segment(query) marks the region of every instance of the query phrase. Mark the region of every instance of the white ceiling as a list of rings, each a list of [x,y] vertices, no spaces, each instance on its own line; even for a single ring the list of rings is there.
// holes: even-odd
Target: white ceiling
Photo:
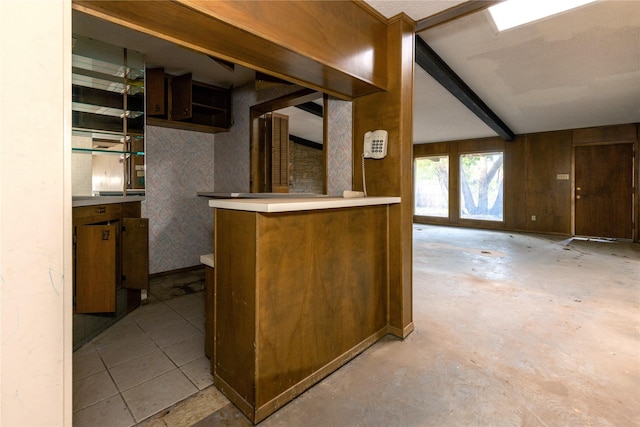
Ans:
[[[576,10],[498,34],[494,30],[486,11],[475,13],[424,31],[418,34],[516,134],[634,122],[640,122],[640,0],[601,0]],[[253,71],[237,66],[235,72],[230,72],[206,56],[136,32],[130,31],[74,11],[73,32],[145,53],[148,66],[163,65],[168,73],[179,74],[191,71],[194,79],[224,86],[239,86],[254,80]],[[414,143],[422,143],[492,136],[497,135],[416,64],[414,91]],[[388,18],[404,12],[416,22],[464,2],[455,0],[367,0],[368,4]],[[317,142],[317,126],[307,135],[297,135]],[[304,128],[313,129],[309,121],[298,133],[304,133]]]
[[[500,33],[495,33],[487,11],[478,12],[418,34],[494,112],[516,134],[626,123],[640,122],[640,0],[600,1],[554,17]],[[451,105],[458,101],[450,95],[438,96],[439,84],[416,66],[414,142],[429,142],[496,135],[482,121],[468,119],[468,112]],[[425,100],[435,95],[436,100]]]

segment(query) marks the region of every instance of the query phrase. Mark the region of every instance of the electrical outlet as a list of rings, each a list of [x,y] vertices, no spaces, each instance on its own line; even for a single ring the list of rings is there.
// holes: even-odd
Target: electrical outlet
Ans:
[[[536,215],[531,215],[531,221],[536,221]]]

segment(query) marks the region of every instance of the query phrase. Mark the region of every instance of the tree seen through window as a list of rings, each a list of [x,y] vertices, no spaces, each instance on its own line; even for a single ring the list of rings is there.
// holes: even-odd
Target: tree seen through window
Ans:
[[[496,221],[503,221],[503,153],[499,152],[479,153],[460,155],[460,218]]]

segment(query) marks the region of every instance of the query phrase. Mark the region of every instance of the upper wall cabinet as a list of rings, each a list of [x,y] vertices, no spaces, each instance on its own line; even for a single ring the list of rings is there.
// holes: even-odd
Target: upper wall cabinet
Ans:
[[[72,192],[74,196],[92,196],[109,194],[139,194],[144,192],[145,184],[144,139],[144,55],[133,51],[87,38],[73,36],[72,72]]]
[[[147,78],[147,124],[152,125],[213,133],[228,131],[232,125],[231,108],[231,90],[199,82],[193,80],[191,73],[178,76],[174,76],[165,73],[163,68],[155,68],[146,70]]]

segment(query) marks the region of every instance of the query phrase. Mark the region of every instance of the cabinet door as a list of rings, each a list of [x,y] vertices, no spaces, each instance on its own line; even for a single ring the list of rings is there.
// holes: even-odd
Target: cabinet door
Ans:
[[[123,218],[122,247],[122,262],[123,276],[122,287],[130,289],[148,289],[148,218]]]
[[[172,96],[171,103],[171,120],[182,120],[191,119],[193,113],[192,110],[192,74],[190,73],[184,75],[171,78],[171,92]]]
[[[166,113],[166,93],[164,68],[146,69],[146,112],[148,116],[164,116]]]
[[[76,313],[92,313],[115,312],[116,308],[116,238],[117,226],[113,225],[81,225],[76,227],[75,287],[76,297]]]

